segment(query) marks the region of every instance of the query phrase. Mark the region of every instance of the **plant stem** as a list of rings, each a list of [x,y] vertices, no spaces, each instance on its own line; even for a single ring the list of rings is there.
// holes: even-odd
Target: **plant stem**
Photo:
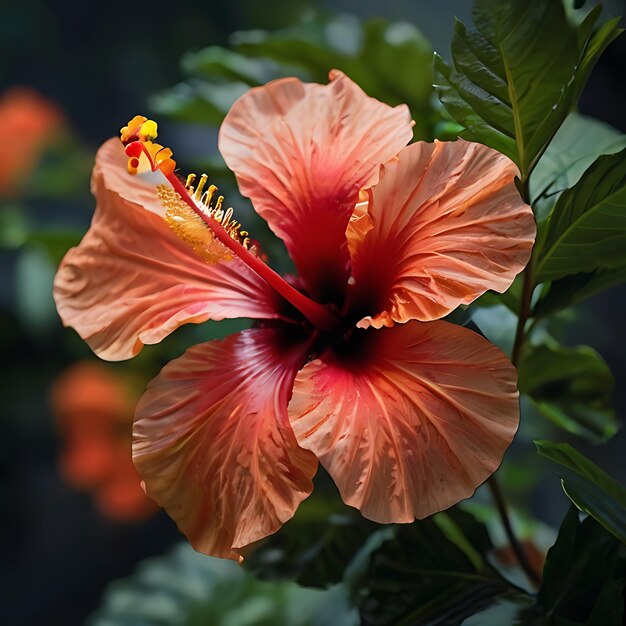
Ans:
[[[526,338],[525,327],[531,312],[531,302],[533,287],[532,264],[532,260],[530,260],[523,274],[523,285],[518,320],[514,342],[511,358],[513,365],[517,366],[521,357],[524,344]]]
[[[494,473],[487,481],[493,499],[501,519],[502,524],[511,546],[521,567],[530,581],[538,588],[541,582],[541,574],[534,569],[528,558],[526,551],[517,538],[514,532],[508,513],[506,503]],[[518,320],[511,357],[512,364],[517,367],[521,358],[526,338],[526,324],[531,314],[531,302],[533,290],[533,270],[531,257],[523,273],[523,285]],[[525,202],[530,204],[530,197],[527,177],[523,184],[522,195]]]
[[[541,582],[541,576],[534,568],[530,562],[524,548],[517,538],[512,527],[505,502],[499,484],[493,474],[488,480],[488,484],[492,497],[497,508],[505,531],[510,543],[519,563],[529,580],[538,588]]]

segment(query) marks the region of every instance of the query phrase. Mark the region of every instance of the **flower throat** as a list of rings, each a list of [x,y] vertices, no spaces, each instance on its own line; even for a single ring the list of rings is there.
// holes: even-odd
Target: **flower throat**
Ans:
[[[157,189],[158,196],[166,209],[166,221],[176,234],[207,262],[214,263],[228,260],[236,256],[271,286],[280,295],[302,313],[313,326],[324,332],[329,332],[337,328],[340,321],[337,315],[322,305],[312,300],[294,288],[260,259],[247,231],[241,229],[241,224],[233,219],[233,208],[223,209],[223,195],[214,200],[217,187],[211,185],[204,191],[208,178],[203,174],[194,190],[195,175],[188,176],[185,185],[175,173],[176,164],[171,149],[154,142],[157,136],[157,123],[142,116],[136,116],[119,132],[128,160],[128,171],[132,176],[144,170],[161,171],[171,186],[159,185]]]

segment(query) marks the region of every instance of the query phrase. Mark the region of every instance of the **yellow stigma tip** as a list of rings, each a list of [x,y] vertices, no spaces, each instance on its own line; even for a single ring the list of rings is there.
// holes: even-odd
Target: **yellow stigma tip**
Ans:
[[[138,136],[141,141],[153,141],[157,137],[158,133],[158,127],[157,123],[152,120],[147,120],[141,124],[138,130]]]

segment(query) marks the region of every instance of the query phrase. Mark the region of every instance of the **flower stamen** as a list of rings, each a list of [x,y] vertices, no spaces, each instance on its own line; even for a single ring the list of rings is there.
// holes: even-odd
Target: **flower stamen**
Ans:
[[[142,116],[135,116],[121,131],[121,139],[128,157],[128,170],[130,174],[137,174],[144,156],[152,171],[160,170],[169,182],[172,188],[161,185],[158,192],[166,204],[168,224],[204,258],[212,263],[231,258],[228,251],[236,256],[271,286],[280,295],[302,313],[309,322],[321,330],[328,331],[336,329],[340,323],[338,315],[298,291],[267,265],[255,253],[255,247],[251,247],[247,231],[241,231],[241,224],[232,220],[233,208],[223,209],[224,196],[219,196],[213,205],[212,201],[217,188],[212,185],[204,192],[207,177],[203,174],[194,190],[195,175],[188,176],[184,185],[174,172],[176,164],[172,157],[171,150],[153,142],[157,135],[157,124]],[[206,229],[201,226],[198,218],[208,227],[214,237],[206,238]]]
[[[157,194],[166,210],[165,218],[170,228],[200,256],[209,263],[216,263],[234,258],[232,252],[217,239],[213,229],[204,221],[200,215],[187,204],[173,188],[167,185],[157,185]],[[241,223],[232,218],[234,213],[233,208],[223,209],[224,196],[220,196],[213,202],[218,187],[211,185],[203,192],[208,178],[205,173],[201,176],[198,186],[194,192],[193,183],[196,177],[194,173],[187,177],[185,188],[196,205],[197,209],[220,225],[232,239],[254,254],[258,256],[258,248],[250,239],[248,231],[242,229]]]
[[[196,175],[192,173],[187,176],[185,187],[200,209],[219,223],[235,241],[237,241],[247,249],[251,249],[251,240],[249,236],[249,232],[245,230],[241,230],[242,224],[233,219],[234,212],[232,206],[225,210],[223,208],[224,196],[220,195],[213,204],[213,199],[218,189],[215,185],[211,184],[206,191],[203,191],[208,180],[208,176],[204,173],[200,178],[198,184],[194,191],[193,183],[196,179]]]

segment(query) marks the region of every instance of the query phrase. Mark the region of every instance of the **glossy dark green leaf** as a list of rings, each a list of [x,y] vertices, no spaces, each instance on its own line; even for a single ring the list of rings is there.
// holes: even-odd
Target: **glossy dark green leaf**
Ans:
[[[434,64],[436,73],[437,89],[440,99],[452,117],[465,129],[460,135],[467,139],[479,141],[515,159],[517,152],[514,138],[492,126],[473,108],[472,104],[488,102],[488,94],[448,66],[442,58],[436,54]],[[492,107],[498,107],[496,103],[492,103]],[[478,107],[483,108],[487,104],[483,104]]]
[[[538,601],[550,619],[538,623],[545,624],[597,624],[590,621],[593,614],[602,611],[601,604],[612,591],[616,580],[622,578],[626,561],[620,554],[618,542],[590,517],[581,522],[576,507],[571,507],[562,524],[555,544],[548,552],[544,568],[542,585],[538,595]],[[618,611],[613,611],[611,621],[605,622],[606,626],[620,626],[622,622]],[[603,611],[605,616],[612,612]],[[615,616],[619,617],[619,621],[614,621]]]
[[[600,26],[595,33],[591,36],[595,23],[601,11],[601,6],[597,6],[592,9],[578,29],[579,45],[584,52],[576,70],[571,98],[574,103],[578,101],[591,72],[605,49],[624,31],[618,27],[621,17],[615,17]]]
[[[549,145],[536,167],[530,180],[530,187],[533,209],[537,218],[540,223],[546,219],[562,192],[575,184],[586,170],[599,156],[616,152],[626,147],[626,136],[616,129],[598,120],[572,112],[567,118]]]
[[[606,23],[593,38],[591,32],[599,11],[595,10],[576,28],[567,20],[561,3],[554,0],[537,0],[530,3],[525,0],[476,0],[472,14],[476,30],[468,30],[462,22],[456,21],[452,50],[454,69],[438,57],[435,62],[439,96],[450,113],[466,130],[464,134],[467,138],[484,143],[510,156],[518,165],[523,179],[527,178],[568,113],[573,109],[591,69],[602,51],[619,33],[614,22]]]
[[[333,503],[319,497],[312,497],[301,504],[295,516],[276,533],[265,540],[251,553],[244,563],[245,567],[263,579],[270,580],[290,579],[306,586],[324,588],[343,579],[346,569],[370,536],[382,527],[364,518],[341,503]]]
[[[626,488],[591,461],[568,444],[558,444],[543,440],[535,442],[540,454],[558,464],[556,474],[561,477],[564,491],[579,509],[587,513],[594,518],[621,541],[626,544]]]
[[[614,385],[613,375],[601,356],[591,348],[586,346],[568,348],[552,345],[528,346],[518,367],[520,391],[529,395],[541,413],[566,430],[597,443],[607,440],[617,432],[619,424],[611,405]]]
[[[573,113],[565,121],[538,164],[531,178],[531,193],[533,208],[539,223],[539,241],[543,238],[547,225],[546,219],[563,191],[577,183],[587,168],[601,155],[614,153],[626,147],[626,136],[610,126],[592,118]],[[551,282],[543,292],[533,311],[535,317],[544,317],[581,302],[601,292],[626,282],[626,263],[609,268],[605,268],[568,275]]]
[[[626,588],[626,565],[622,565],[622,573],[617,575],[622,577],[608,581],[602,589],[594,606],[592,613],[587,622],[588,626],[624,626],[626,597],[624,595]]]
[[[350,606],[345,587],[338,585],[326,590],[305,589],[293,583],[259,581],[235,563],[198,554],[185,543],[166,555],[149,559],[141,563],[132,576],[115,582],[106,590],[102,606],[89,621],[90,626],[234,626],[275,626],[281,624],[297,626],[356,626],[358,619],[357,611]]]
[[[626,148],[615,154],[601,156],[588,168],[574,187],[563,192],[551,213],[543,235],[538,244],[536,271],[536,282],[558,279],[568,275],[609,267],[623,267],[626,263]]]
[[[575,274],[566,276],[551,283],[546,293],[535,306],[533,312],[536,317],[542,317],[553,314],[563,309],[581,302],[597,294],[622,284],[626,282],[626,265],[613,268],[601,268],[593,272]]]
[[[488,565],[485,555],[493,547],[483,526],[470,515],[457,509],[450,509],[446,513],[405,526],[397,527],[395,537],[383,543],[370,557],[370,565],[363,582],[366,586],[361,605],[362,624],[405,626],[416,624],[455,624],[491,604],[498,595],[507,591],[509,585]]]

